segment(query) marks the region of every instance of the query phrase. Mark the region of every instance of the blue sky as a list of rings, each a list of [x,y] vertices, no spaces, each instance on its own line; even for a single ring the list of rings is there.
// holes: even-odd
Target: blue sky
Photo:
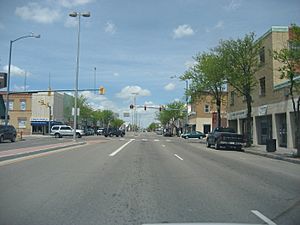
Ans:
[[[217,45],[220,39],[243,37],[246,33],[255,32],[258,37],[262,35],[274,25],[286,26],[292,23],[300,24],[300,2],[296,0],[255,0],[251,1],[241,0],[212,0],[208,1],[191,0],[59,0],[31,1],[23,0],[0,0],[0,70],[4,71],[8,63],[9,41],[31,32],[42,35],[40,39],[29,38],[18,41],[13,44],[11,90],[23,90],[25,70],[27,75],[27,90],[47,89],[49,73],[51,78],[51,89],[74,89],[75,80],[77,37],[77,20],[68,16],[69,12],[76,11],[81,12],[90,11],[91,18],[81,18],[81,38],[79,88],[94,88],[94,70],[96,66],[96,87],[103,85],[106,89],[106,94],[102,96],[87,92],[82,93],[88,98],[91,105],[96,108],[113,110],[120,113],[129,111],[129,105],[132,101],[132,93],[138,92],[137,104],[160,105],[171,102],[175,99],[183,100],[185,83],[170,77],[179,76],[193,63],[193,56],[200,52],[207,51]],[[145,112],[141,109],[144,126],[155,118],[155,110]]]

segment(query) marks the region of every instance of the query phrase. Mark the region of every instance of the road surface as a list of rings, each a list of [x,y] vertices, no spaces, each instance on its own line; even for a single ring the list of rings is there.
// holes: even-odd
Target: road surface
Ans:
[[[299,224],[300,218],[300,165],[234,151],[218,151],[206,148],[204,144],[196,140],[185,140],[173,137],[164,137],[153,134],[144,133],[137,136],[127,136],[123,138],[110,138],[100,142],[95,138],[86,145],[16,160],[12,162],[6,161],[0,163],[0,224],[8,225],[73,224],[120,224],[124,225],[152,223],[209,222],[264,223],[250,211],[254,210],[277,224]]]

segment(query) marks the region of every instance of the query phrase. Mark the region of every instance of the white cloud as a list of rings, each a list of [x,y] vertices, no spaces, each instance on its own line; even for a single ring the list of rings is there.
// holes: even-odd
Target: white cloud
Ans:
[[[228,5],[227,4],[224,8],[228,11],[234,11],[238,9],[238,7],[239,9],[241,5],[241,1],[239,0],[231,0]]]
[[[10,72],[11,75],[21,76],[25,76],[25,72],[26,73],[26,77],[27,76],[31,75],[31,73],[25,71],[25,70],[13,65],[11,65]],[[7,65],[3,67],[3,70],[6,72],[8,72],[8,65]]]
[[[113,75],[117,77],[119,76],[119,73],[115,72]]]
[[[218,24],[216,24],[212,27],[211,28],[207,28],[205,29],[206,33],[208,33],[214,30],[223,29],[224,29],[224,21],[221,20],[216,23]]]
[[[116,29],[117,29],[114,23],[110,22],[107,22],[105,28],[104,29],[106,33],[112,34],[116,33]]]
[[[175,87],[176,87],[174,83],[170,83],[166,85],[165,85],[164,89],[167,91],[171,91],[175,89]]]
[[[219,22],[215,25],[215,29],[223,29],[224,27],[224,23],[221,19],[221,21],[217,21]]]
[[[81,94],[88,99],[87,100],[87,101],[94,110],[100,109],[101,110],[108,109],[114,111],[114,112],[118,110],[118,107],[110,100],[106,98],[108,97],[101,95],[93,93],[95,92],[87,91],[83,91]]]
[[[12,88],[13,91],[24,91],[24,84],[23,86],[21,85],[22,86],[14,85]],[[28,92],[29,88],[29,85],[26,85],[26,89]]]
[[[137,96],[150,96],[151,94],[151,92],[150,91],[146,89],[142,89],[141,87],[137,86],[126,86],[120,92],[116,94],[117,97],[123,99],[129,99],[133,98],[134,94],[137,94]]]
[[[92,2],[95,0],[58,0],[58,3],[62,6],[68,8],[76,7],[77,6],[84,5]]]
[[[194,35],[195,32],[194,31],[191,27],[190,25],[184,24],[185,25],[180,25],[175,29],[173,31],[173,38],[177,39],[178,38],[182,38],[187,36],[191,36]]]
[[[30,4],[29,2],[26,6],[18,7],[16,8],[15,13],[16,15],[20,17],[24,20],[29,20],[40,23],[47,24],[52,23],[60,19],[61,15],[60,16],[60,11],[56,9],[51,9],[47,7],[42,7],[40,4],[32,2]]]

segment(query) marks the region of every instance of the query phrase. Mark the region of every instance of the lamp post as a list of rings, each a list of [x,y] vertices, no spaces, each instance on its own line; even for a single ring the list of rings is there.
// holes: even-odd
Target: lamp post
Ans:
[[[77,119],[77,108],[78,90],[78,85],[79,67],[79,61],[80,43],[80,20],[81,16],[86,17],[90,17],[90,12],[86,12],[82,13],[78,12],[73,12],[68,15],[71,17],[77,17],[78,15],[78,30],[77,37],[77,59],[76,69],[75,88],[75,92],[74,111],[74,120],[73,131],[74,129],[73,136],[73,140],[76,141],[76,137]]]
[[[14,40],[10,40],[9,58],[8,70],[7,81],[7,92],[6,103],[5,120],[5,124],[7,127],[8,123],[8,114],[9,102],[10,84],[10,80],[11,64],[12,48],[12,44],[17,41],[22,39],[29,38],[40,38],[40,35],[34,35],[34,33],[30,33],[32,34],[22,36]]]

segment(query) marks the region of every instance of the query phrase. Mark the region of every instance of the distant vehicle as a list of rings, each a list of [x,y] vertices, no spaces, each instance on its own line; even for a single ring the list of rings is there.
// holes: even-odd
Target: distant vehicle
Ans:
[[[95,133],[94,129],[92,128],[88,128],[85,130],[85,134],[88,136],[89,135],[94,135]]]
[[[16,138],[16,129],[11,125],[6,125],[8,126],[2,125],[0,125],[0,143],[3,142],[5,141],[3,140],[10,140],[11,142],[15,142]]]
[[[51,135],[55,136],[55,138],[60,138],[64,136],[73,136],[74,132],[73,128],[69,126],[65,125],[53,125],[51,129]],[[85,134],[83,130],[79,129],[76,129],[76,137],[80,138]]]
[[[212,145],[214,145],[215,149],[219,149],[222,147],[229,148],[227,147],[238,149],[236,150],[241,150],[245,142],[242,134],[237,134],[233,128],[228,128],[218,127],[214,129],[212,133],[209,133],[207,138],[206,143],[207,147],[209,147]]]
[[[163,130],[161,129],[156,129],[155,132],[157,135],[162,135],[163,134]]]
[[[115,136],[117,137],[121,136],[122,138],[125,134],[125,131],[123,130],[121,130],[117,128],[106,128],[103,130],[103,134],[105,137],[109,137],[107,136],[111,137]]]
[[[185,133],[180,136],[185,139],[191,138],[195,138],[202,139],[206,137],[207,136],[203,133],[198,131],[190,131],[192,132]]]
[[[104,129],[105,128],[99,128],[96,132],[97,135],[103,135]]]
[[[172,135],[173,134],[169,131],[167,131],[163,133],[163,136],[167,137],[171,137]]]

